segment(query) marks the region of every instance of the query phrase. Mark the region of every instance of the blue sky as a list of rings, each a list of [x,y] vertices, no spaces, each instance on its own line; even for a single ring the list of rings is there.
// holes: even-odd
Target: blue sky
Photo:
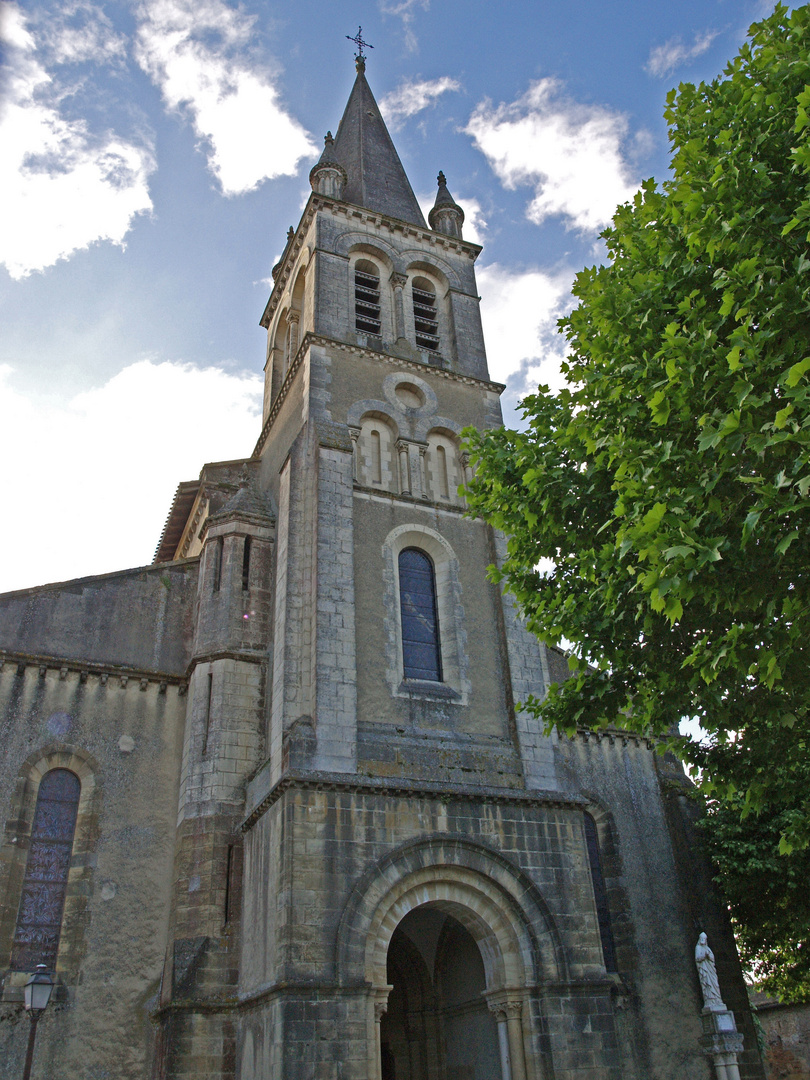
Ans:
[[[328,128],[335,132],[354,77],[352,36],[361,24],[371,48],[366,71],[418,198],[431,204],[439,168],[468,217],[464,235],[485,245],[477,273],[492,377],[506,383],[505,417],[513,423],[515,401],[540,381],[558,384],[562,346],[555,321],[569,306],[573,273],[603,257],[598,236],[614,209],[647,177],[666,178],[668,155],[663,109],[667,91],[679,82],[714,78],[740,47],[749,23],[772,9],[760,0],[503,0],[364,0],[353,5],[300,0],[295,4],[217,0],[146,0],[142,2],[1,4],[4,62],[0,130],[0,321],[0,435],[6,527],[0,537],[0,591],[150,563],[177,482],[195,478],[203,462],[250,455],[258,434],[264,341],[258,322],[269,294],[270,271],[309,194],[308,174]]]

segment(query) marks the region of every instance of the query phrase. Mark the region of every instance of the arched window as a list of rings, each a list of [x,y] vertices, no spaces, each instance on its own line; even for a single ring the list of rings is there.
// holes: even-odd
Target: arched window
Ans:
[[[381,328],[380,285],[379,273],[374,264],[366,260],[357,263],[355,269],[355,329],[362,333],[380,336]]]
[[[419,348],[431,351],[438,351],[439,345],[437,309],[435,288],[427,279],[417,278],[413,280],[412,291],[416,344]]]
[[[600,935],[606,972],[618,972],[606,887],[602,870],[597,828],[595,821],[589,813],[584,812],[585,835],[594,893]]]
[[[404,678],[438,682],[442,682],[441,657],[433,562],[425,553],[415,548],[407,548],[400,552],[398,561]]]
[[[74,773],[64,768],[56,768],[46,773],[41,782],[35,811],[11,959],[11,970],[32,971],[38,963],[55,968],[80,792],[80,781]]]

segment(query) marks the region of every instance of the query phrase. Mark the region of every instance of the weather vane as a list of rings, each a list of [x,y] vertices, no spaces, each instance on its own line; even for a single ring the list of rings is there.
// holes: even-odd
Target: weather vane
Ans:
[[[357,35],[353,37],[346,35],[347,39],[355,43],[358,49],[358,53],[355,59],[359,61],[365,61],[364,51],[363,53],[364,48],[373,48],[374,46],[362,39],[362,27],[359,25]]]

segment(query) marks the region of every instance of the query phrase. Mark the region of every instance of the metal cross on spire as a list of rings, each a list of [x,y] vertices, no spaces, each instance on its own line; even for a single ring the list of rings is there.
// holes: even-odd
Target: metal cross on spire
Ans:
[[[373,48],[374,46],[362,39],[362,27],[359,25],[357,35],[353,37],[346,34],[347,39],[355,43],[358,49],[358,52],[355,58],[358,63],[362,63],[364,65],[365,60],[364,51],[363,53],[364,48]]]

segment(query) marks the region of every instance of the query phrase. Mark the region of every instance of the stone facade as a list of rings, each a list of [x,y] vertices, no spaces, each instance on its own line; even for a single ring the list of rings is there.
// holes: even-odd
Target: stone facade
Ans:
[[[458,484],[470,475],[459,433],[500,423],[499,386],[489,380],[473,267],[480,249],[462,238],[463,216],[441,178],[433,229],[426,226],[361,69],[340,128],[311,174],[313,193],[274,273],[275,284],[262,320],[268,334],[263,427],[251,458],[205,466],[199,481],[180,484],[153,567],[0,596],[3,845],[0,849],[0,1078],[20,1074],[27,1026],[20,1004],[25,972],[12,970],[40,780],[52,768],[70,769],[82,783],[79,813],[65,888],[55,1002],[40,1024],[36,1068],[51,1079],[192,1080],[709,1080],[713,1072],[701,1049],[701,1000],[692,958],[697,933],[708,932],[726,1000],[747,1040],[739,1068],[743,1080],[764,1078],[730,929],[700,854],[684,776],[648,742],[617,730],[565,739],[547,736],[516,703],[566,676],[564,657],[540,647],[484,571],[503,556],[504,538],[466,514]],[[427,634],[439,678],[414,678],[404,615],[413,602],[400,562],[412,550],[430,567],[432,598],[415,621]]]

